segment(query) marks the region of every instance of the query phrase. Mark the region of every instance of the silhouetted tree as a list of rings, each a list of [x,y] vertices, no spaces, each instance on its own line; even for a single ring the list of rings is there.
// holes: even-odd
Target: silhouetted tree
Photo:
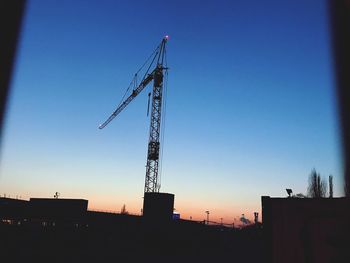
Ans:
[[[309,177],[308,194],[309,197],[315,198],[319,198],[326,197],[327,188],[327,184],[325,180],[321,179],[321,178],[320,174],[317,173],[315,169],[313,169]]]
[[[333,198],[333,176],[331,175],[329,175],[329,198]]]
[[[128,214],[128,210],[127,212],[126,207],[125,203],[122,207],[121,212],[121,214]]]

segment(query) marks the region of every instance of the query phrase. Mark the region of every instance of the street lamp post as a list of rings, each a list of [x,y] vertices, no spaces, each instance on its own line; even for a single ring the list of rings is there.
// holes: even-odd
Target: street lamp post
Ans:
[[[207,214],[207,224],[209,224],[209,216],[210,212],[208,210],[204,212]]]

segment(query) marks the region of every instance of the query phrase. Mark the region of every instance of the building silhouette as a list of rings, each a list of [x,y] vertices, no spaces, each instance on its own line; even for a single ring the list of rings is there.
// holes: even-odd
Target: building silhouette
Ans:
[[[348,251],[348,245],[350,244],[349,231],[350,214],[348,209],[350,202],[350,198],[272,198],[268,196],[262,196],[262,212],[265,247],[264,247],[266,262],[277,263],[290,263],[295,262],[306,263],[313,262],[317,263],[330,262],[350,262],[350,257]]]

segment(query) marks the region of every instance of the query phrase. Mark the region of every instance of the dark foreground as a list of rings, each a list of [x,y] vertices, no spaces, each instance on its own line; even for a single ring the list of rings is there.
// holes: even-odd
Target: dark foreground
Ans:
[[[0,240],[1,262],[73,262],[77,263],[82,262],[86,263],[93,262],[222,262],[252,262],[256,263],[263,262],[262,245],[263,247],[261,228],[254,226],[240,230],[229,228],[208,226],[195,222],[179,220],[164,224],[148,223],[143,221],[141,217],[122,215],[107,215],[91,212],[86,222],[78,225],[65,222],[60,224],[56,222],[55,225],[31,222],[23,222],[19,225],[15,224],[0,224]]]

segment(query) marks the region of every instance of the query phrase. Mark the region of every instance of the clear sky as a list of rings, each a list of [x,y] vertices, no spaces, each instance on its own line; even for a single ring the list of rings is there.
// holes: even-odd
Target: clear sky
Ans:
[[[295,193],[306,193],[308,177],[313,167],[325,177],[334,174],[335,196],[342,196],[341,183],[342,165],[340,156],[335,95],[326,1],[315,0],[277,1],[103,1],[33,0],[28,3],[19,50],[3,140],[0,181],[0,193],[24,198],[35,197],[52,197],[57,190],[63,198],[84,198],[89,200],[89,208],[94,209],[119,211],[124,203],[130,213],[141,213],[149,123],[146,116],[148,87],[104,131],[97,128],[115,108],[125,91],[133,75],[167,33],[170,37],[167,48],[169,72],[162,179],[161,191],[175,193],[175,208],[184,218],[205,219],[205,209],[210,211],[212,220],[231,222],[243,213],[251,219],[254,211],[260,211],[261,195],[286,196],[285,188],[292,188]]]

